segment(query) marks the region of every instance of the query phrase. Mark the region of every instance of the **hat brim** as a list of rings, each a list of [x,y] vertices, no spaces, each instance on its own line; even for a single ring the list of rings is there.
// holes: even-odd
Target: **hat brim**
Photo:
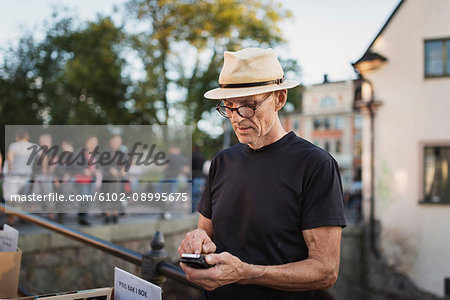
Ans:
[[[204,94],[204,98],[215,100],[242,97],[256,95],[279,90],[288,89],[292,88],[300,84],[298,81],[291,80],[287,80],[280,84],[275,84],[263,86],[256,87],[240,88],[217,88],[209,91]]]

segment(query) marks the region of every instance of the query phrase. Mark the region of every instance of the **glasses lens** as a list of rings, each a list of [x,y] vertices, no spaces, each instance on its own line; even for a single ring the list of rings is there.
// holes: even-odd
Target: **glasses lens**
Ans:
[[[254,110],[252,108],[245,106],[241,106],[243,107],[239,107],[238,112],[241,116],[245,118],[249,118],[253,117],[254,113]]]
[[[223,106],[219,106],[218,108],[217,106],[217,110],[223,117],[230,118],[232,114],[232,112],[230,110]]]

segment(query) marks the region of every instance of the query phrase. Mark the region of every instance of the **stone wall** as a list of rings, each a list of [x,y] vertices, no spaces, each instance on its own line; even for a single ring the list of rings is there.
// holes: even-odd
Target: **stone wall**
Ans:
[[[334,299],[367,299],[364,294],[363,283],[364,274],[363,271],[363,236],[361,227],[357,226],[348,226],[343,231],[341,243],[340,269],[338,279],[333,287],[328,292],[332,295]]]
[[[344,229],[342,238],[341,249],[341,261],[339,278],[336,283],[328,292],[332,299],[356,299],[379,300],[436,300],[443,299],[423,291],[407,276],[399,271],[393,266],[388,266],[382,252],[379,256],[374,256],[369,243],[369,237],[368,226],[351,226]]]
[[[114,286],[114,270],[115,266],[140,276],[140,267],[116,258],[101,251],[52,232],[41,230],[36,232],[21,234],[19,244],[23,252],[20,279],[19,284],[34,295],[40,294],[110,286]],[[166,244],[165,249],[173,260],[178,258],[177,249],[186,232],[196,227],[197,216],[187,216],[170,220],[153,220],[128,224],[97,226],[82,229],[86,233],[141,253],[149,252],[152,234],[158,230],[164,233]]]

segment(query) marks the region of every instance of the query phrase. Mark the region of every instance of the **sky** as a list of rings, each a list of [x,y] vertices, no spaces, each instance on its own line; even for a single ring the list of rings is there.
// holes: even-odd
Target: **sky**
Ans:
[[[284,0],[280,0],[284,7],[292,11],[294,18],[280,23],[283,36],[288,42],[282,46],[275,49],[276,53],[283,57],[296,59],[302,68],[301,81],[305,84],[320,83],[323,79],[323,74],[328,74],[330,81],[353,79],[355,75],[350,63],[357,60],[364,52],[399,2],[399,0]],[[9,42],[16,40],[24,30],[32,31],[50,17],[53,6],[67,6],[77,13],[80,18],[91,20],[99,13],[106,15],[112,13],[114,5],[120,5],[125,0],[1,0],[0,11],[0,47],[5,48]]]

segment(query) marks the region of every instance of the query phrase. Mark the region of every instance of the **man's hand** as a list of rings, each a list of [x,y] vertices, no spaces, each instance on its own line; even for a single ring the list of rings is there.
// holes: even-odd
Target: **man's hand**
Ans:
[[[187,279],[192,282],[203,287],[207,290],[210,291],[224,285],[236,282],[242,279],[242,273],[248,265],[235,256],[234,256],[227,252],[224,252],[219,254],[210,254],[205,257],[207,263],[215,266],[208,269],[198,269],[192,268],[182,263],[180,263],[181,268],[185,271]]]
[[[178,249],[178,252],[180,256],[184,253],[206,254],[216,252],[216,246],[211,239],[203,229],[197,229],[187,233],[185,239],[181,243]]]

